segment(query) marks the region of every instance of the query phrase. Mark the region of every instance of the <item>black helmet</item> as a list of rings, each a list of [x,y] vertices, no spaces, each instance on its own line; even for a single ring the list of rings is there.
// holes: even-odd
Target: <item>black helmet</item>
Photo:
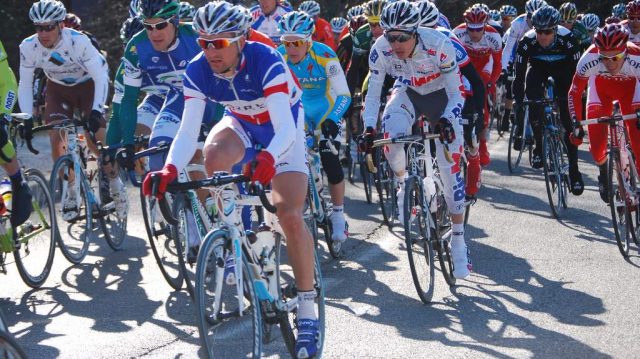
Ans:
[[[143,19],[154,18],[161,18],[166,19],[170,18],[174,16],[179,16],[180,6],[178,0],[140,0],[138,4],[138,12],[139,16]]]
[[[123,22],[120,32],[120,37],[124,44],[126,45],[133,36],[137,33],[143,30],[143,25],[138,17],[132,17],[134,18],[129,18]]]
[[[380,24],[383,29],[387,31],[395,30],[411,32],[415,31],[419,26],[421,21],[420,12],[413,4],[405,0],[401,0],[388,5],[383,9],[380,20]]]
[[[559,11],[554,8],[550,6],[546,6],[537,10],[533,13],[532,20],[532,24],[535,29],[552,29],[557,27],[560,21],[560,15]]]

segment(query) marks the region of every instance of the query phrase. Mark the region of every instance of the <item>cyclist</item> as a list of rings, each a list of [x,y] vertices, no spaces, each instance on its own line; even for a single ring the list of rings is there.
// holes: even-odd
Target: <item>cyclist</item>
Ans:
[[[307,191],[307,168],[305,161],[303,112],[300,99],[302,92],[280,54],[275,50],[261,43],[246,41],[243,33],[244,25],[235,21],[234,14],[222,9],[221,2],[211,2],[197,10],[193,25],[200,35],[198,42],[204,50],[191,61],[184,76],[185,90],[185,109],[181,126],[169,153],[165,166],[158,173],[162,179],[158,189],[163,192],[167,184],[176,179],[178,171],[183,168],[195,150],[200,122],[208,100],[219,102],[226,107],[225,116],[209,133],[204,147],[205,167],[210,174],[216,171],[231,171],[232,165],[247,160],[252,160],[247,172],[251,179],[266,185],[271,182],[273,199],[279,221],[287,240],[287,248],[294,270],[298,295],[298,337],[296,343],[296,353],[298,358],[310,358],[316,354],[319,325],[314,306],[314,245],[312,237],[303,220],[303,207]],[[143,187],[146,193],[150,193],[150,182],[148,176]],[[258,144],[265,147],[256,155],[253,147]]]
[[[385,36],[374,43],[369,58],[371,76],[363,114],[366,129],[361,138],[362,150],[369,151],[376,136],[376,123],[378,119],[380,97],[386,73],[393,76],[396,80],[392,94],[384,109],[382,127],[385,136],[393,137],[409,134],[414,123],[420,115],[425,115],[435,132],[440,134],[442,141],[436,141],[436,157],[444,185],[445,197],[452,217],[453,231],[451,244],[455,278],[464,278],[469,275],[470,266],[464,235],[465,190],[458,163],[452,164],[445,159],[443,142],[447,143],[454,159],[459,158],[463,147],[460,117],[463,101],[460,89],[462,85],[457,65],[455,48],[447,36],[434,29],[419,27],[420,13],[414,5],[405,0],[400,0],[384,8],[380,21]],[[403,209],[406,160],[403,145],[389,145],[385,150],[385,154],[399,184],[397,208]],[[402,209],[399,221],[403,221]]]
[[[357,17],[365,15],[364,14],[364,7],[361,5],[357,5],[353,6],[347,11],[346,18],[350,25],[351,25],[352,18],[353,19]],[[357,28],[356,29],[352,31],[352,29],[348,26],[342,30],[342,31],[339,36],[339,39],[341,39],[348,34],[351,33],[353,34]]]
[[[490,10],[488,14],[489,16],[489,20],[487,23],[492,27],[499,33],[500,37],[502,37],[504,33],[504,30],[501,23],[501,16],[499,10]]]
[[[517,10],[514,6],[510,5],[503,5],[500,9],[501,21],[501,25],[505,33],[511,26],[512,21],[514,20],[517,15]]]
[[[352,37],[353,41],[353,49],[351,63],[347,71],[347,80],[349,87],[351,93],[356,93],[358,89],[364,89],[364,81],[368,74],[369,69],[367,60],[372,43],[383,34],[383,30],[380,26],[380,16],[387,2],[386,0],[369,0],[364,6],[364,14],[367,19],[367,23],[358,29]]]
[[[438,25],[439,11],[432,1],[425,0],[415,4],[420,13],[421,19],[420,26],[430,28],[434,28],[449,37],[456,51],[456,61],[463,77],[463,81],[465,89],[465,101],[461,116],[469,122],[463,125],[464,139],[468,149],[467,162],[467,181],[465,189],[467,201],[471,201],[475,196],[479,190],[481,181],[480,177],[481,171],[480,158],[478,152],[478,147],[473,137],[474,133],[479,134],[484,124],[484,110],[485,86],[480,76],[472,64],[466,50],[452,31]]]
[[[569,108],[572,119],[576,125],[571,137],[572,142],[576,145],[581,145],[585,132],[578,122],[583,120],[582,103],[582,93],[589,84],[589,89],[586,104],[588,118],[594,118],[611,115],[612,111],[612,101],[619,100],[622,115],[633,114],[640,106],[640,99],[637,83],[640,76],[640,69],[632,64],[640,63],[640,48],[628,41],[629,35],[627,30],[620,24],[609,24],[595,32],[594,43],[581,58],[578,64],[569,93]],[[608,203],[607,172],[607,148],[608,128],[606,124],[587,125],[590,141],[590,152],[600,171],[598,178],[600,196],[604,202]],[[634,122],[626,121],[625,125],[630,136],[631,145],[637,162],[640,158],[640,132]]]
[[[258,5],[253,6],[250,10],[254,20],[252,28],[261,32],[270,37],[274,44],[279,45],[280,43],[280,37],[278,27],[278,22],[282,16],[288,12],[292,11],[291,7],[286,6],[278,0],[259,0]]]
[[[192,22],[193,18],[195,14],[196,10],[195,6],[194,6],[188,2],[184,1],[181,1],[179,5],[180,5],[179,12],[179,16],[180,22]]]
[[[576,5],[571,2],[565,2],[560,6],[559,10],[561,19],[559,24],[571,31],[574,37],[579,44],[581,48],[581,52],[591,45],[591,39],[585,26],[579,21],[577,21],[577,12]]]
[[[336,45],[339,43],[340,39],[340,35],[344,30],[344,29],[348,27],[348,20],[344,18],[340,17],[335,17],[331,19],[330,23],[332,30],[334,38],[334,42]]]
[[[350,18],[349,23],[346,29],[347,31],[346,35],[342,36],[339,40],[336,53],[340,61],[342,67],[346,74],[346,72],[352,59],[353,49],[353,38],[357,30],[361,27],[367,23],[366,17],[363,15],[358,15]]]
[[[26,221],[29,217],[31,212],[31,194],[30,189],[23,177],[21,169],[16,157],[16,153],[13,144],[10,140],[4,120],[0,125],[0,164],[5,170],[11,181],[12,197],[13,206],[10,219],[11,225],[15,228]],[[2,42],[0,42],[0,116],[5,118],[11,115],[17,96],[17,86],[15,76],[8,63],[7,54],[3,46]]]
[[[302,99],[307,130],[313,132],[320,127],[324,138],[320,140],[319,145],[322,166],[327,176],[333,207],[330,217],[333,229],[332,238],[338,248],[345,242],[348,236],[344,214],[344,195],[345,189],[344,176],[337,152],[333,154],[328,141],[332,143],[335,150],[340,151],[340,122],[351,101],[351,98],[344,73],[334,52],[327,46],[311,39],[314,29],[314,21],[306,12],[296,11],[284,15],[279,24],[282,35],[282,44],[278,49],[302,86],[303,92]]]
[[[555,83],[554,95],[560,112],[560,119],[565,131],[564,138],[568,152],[569,172],[571,192],[576,196],[582,194],[584,187],[582,176],[578,168],[577,147],[569,142],[569,136],[572,126],[566,97],[571,83],[571,79],[575,71],[580,52],[577,42],[570,31],[559,25],[560,13],[550,5],[537,10],[533,15],[532,20],[534,30],[528,31],[518,45],[515,69],[515,79],[513,83],[513,92],[516,104],[517,123],[521,126],[524,115],[522,104],[525,96],[530,100],[536,100],[544,98],[544,86],[548,78],[552,77]],[[540,104],[530,104],[529,109],[530,119],[536,143],[531,162],[533,168],[543,168],[542,140],[544,127],[544,106]],[[515,149],[520,149],[522,145],[522,139],[518,137],[514,143]]]
[[[238,6],[237,10],[241,12],[245,16],[246,20],[246,24],[248,27],[246,35],[248,41],[255,41],[260,42],[264,44],[273,48],[276,48],[276,46],[269,36],[259,31],[252,28],[251,27],[254,21],[250,10],[243,6],[239,5]]]
[[[586,29],[591,43],[593,40],[594,35],[596,31],[600,26],[600,19],[596,14],[590,13],[586,13],[583,17],[580,21],[580,22]]]
[[[626,17],[626,7],[624,3],[620,2],[612,7],[611,17],[615,17],[624,20]]]
[[[454,29],[454,33],[458,37],[468,53],[472,63],[476,70],[481,76],[485,86],[488,89],[487,94],[495,91],[495,84],[501,73],[502,42],[499,33],[492,27],[487,24],[488,14],[482,7],[474,5],[470,9],[466,10],[463,16],[465,23],[460,25]],[[489,119],[490,113],[487,106],[486,96],[485,95],[484,126],[478,135],[479,139],[480,162],[483,167],[490,163],[490,156],[487,147],[487,128],[489,124]]]
[[[33,102],[33,81],[35,68],[41,68],[48,79],[45,98],[44,121],[50,123],[66,118],[73,118],[74,110],[79,111],[87,129],[95,135],[95,139],[104,143],[106,122],[104,118],[103,109],[108,90],[108,71],[106,60],[91,43],[88,37],[77,31],[65,27],[62,23],[66,15],[66,9],[60,1],[42,0],[32,5],[29,12],[30,19],[35,24],[36,34],[25,39],[21,44],[20,79],[18,91],[18,100],[22,111],[31,115]],[[64,219],[76,217],[77,212],[77,203],[74,191],[67,191],[63,203],[63,215]],[[51,155],[54,162],[65,152],[64,142],[56,131],[50,131]],[[32,136],[33,119],[25,120],[24,135],[29,140]],[[96,146],[89,140],[89,147],[97,154]]]
[[[626,19],[622,23],[626,28],[629,33],[629,40],[635,44],[640,44],[640,0],[633,0],[626,4]]]
[[[334,51],[336,50],[336,44],[334,40],[333,33],[330,24],[324,19],[319,16],[321,9],[319,3],[313,0],[308,0],[301,3],[298,8],[299,11],[303,11],[313,18],[315,23],[315,29],[313,35],[313,41],[323,43],[328,46]]]

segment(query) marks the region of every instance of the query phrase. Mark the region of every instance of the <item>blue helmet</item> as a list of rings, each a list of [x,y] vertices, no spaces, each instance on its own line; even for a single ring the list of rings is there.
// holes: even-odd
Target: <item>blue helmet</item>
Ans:
[[[138,14],[138,12],[139,0],[131,0],[129,6],[129,17],[132,18],[136,17]]]
[[[312,35],[314,31],[315,27],[314,22],[310,15],[303,11],[294,11],[286,14],[281,18],[278,24],[281,35],[285,36],[288,35],[295,35],[307,37]]]
[[[306,12],[309,16],[313,17],[319,15],[321,10],[320,6],[317,1],[312,0],[308,0],[301,3],[298,8],[298,11],[302,11]]]

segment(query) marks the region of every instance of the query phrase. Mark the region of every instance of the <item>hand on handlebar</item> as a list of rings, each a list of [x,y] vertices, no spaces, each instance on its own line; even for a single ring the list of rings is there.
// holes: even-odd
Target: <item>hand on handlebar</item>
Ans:
[[[378,132],[372,127],[367,127],[362,135],[359,136],[358,141],[358,147],[361,152],[366,153],[370,153],[372,150],[374,140]]]
[[[573,125],[573,130],[569,137],[570,142],[575,146],[579,146],[583,143],[583,139],[585,135],[584,129],[582,125],[576,120],[574,118]]]
[[[434,133],[440,134],[440,140],[449,144],[452,143],[456,139],[455,130],[452,124],[448,119],[443,117],[439,119],[436,123],[434,127]]]
[[[275,174],[275,161],[272,155],[268,152],[263,150],[256,155],[255,159],[247,164],[244,169],[243,174],[248,177],[250,177],[251,181],[257,181],[264,186],[268,185]]]
[[[169,183],[173,182],[178,176],[178,172],[175,166],[171,164],[167,164],[159,171],[151,172],[147,174],[143,182],[143,195],[148,196],[155,195],[159,200],[163,197]],[[160,178],[155,181],[159,181],[157,184],[156,193],[152,193],[154,185],[154,178]]]

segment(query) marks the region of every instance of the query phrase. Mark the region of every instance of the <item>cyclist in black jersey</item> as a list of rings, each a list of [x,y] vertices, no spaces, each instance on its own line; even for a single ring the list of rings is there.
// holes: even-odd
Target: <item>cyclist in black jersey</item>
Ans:
[[[555,83],[554,95],[558,103],[561,121],[565,131],[564,139],[568,149],[569,171],[571,186],[571,192],[575,195],[582,194],[584,187],[582,176],[578,168],[577,155],[577,147],[570,143],[569,137],[572,127],[568,109],[567,94],[581,54],[578,43],[570,31],[559,25],[560,15],[556,9],[549,6],[538,9],[533,15],[532,20],[534,29],[528,31],[519,43],[516,54],[515,77],[513,84],[513,92],[516,104],[516,114],[518,123],[522,124],[524,113],[522,104],[526,93],[527,100],[543,99],[545,84],[548,78],[552,77]],[[533,153],[532,164],[533,168],[543,168],[542,145],[544,110],[543,105],[529,105],[529,118],[533,128],[536,145]],[[514,147],[522,146],[522,138],[514,142]]]

